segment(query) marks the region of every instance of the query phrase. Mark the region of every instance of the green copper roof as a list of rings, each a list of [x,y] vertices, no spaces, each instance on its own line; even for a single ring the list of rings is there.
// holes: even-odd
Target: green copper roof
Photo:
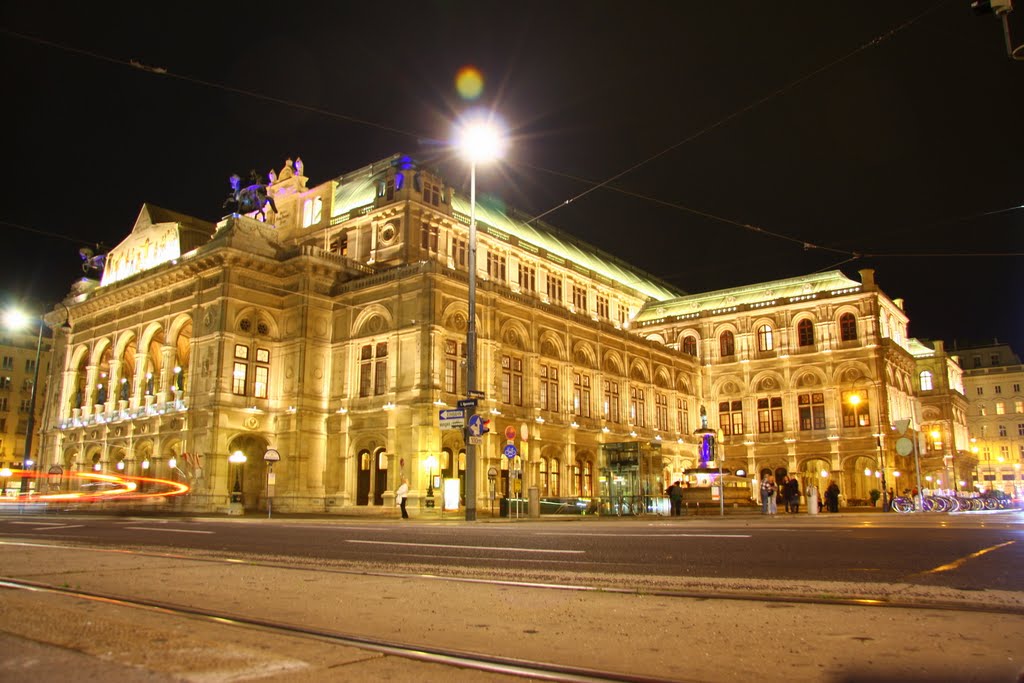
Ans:
[[[353,173],[337,179],[338,184],[334,192],[334,198],[331,218],[345,214],[356,208],[374,203],[377,179],[369,173],[371,169],[367,168],[360,172]]]
[[[861,288],[861,283],[846,277],[840,270],[826,272],[685,296],[648,305],[635,317],[635,323],[667,317],[701,313],[705,311],[716,311],[762,303],[768,305],[776,302],[780,304],[811,297],[823,292],[830,293],[845,290],[855,290]]]
[[[627,264],[605,255],[595,248],[549,230],[529,224],[511,215],[499,201],[489,197],[478,197],[476,211],[478,226],[484,224],[541,249],[554,256],[571,262],[637,291],[643,295],[659,301],[670,299],[680,293],[639,270],[630,268]],[[453,193],[452,206],[453,210],[468,217],[470,213],[470,204],[467,198]]]

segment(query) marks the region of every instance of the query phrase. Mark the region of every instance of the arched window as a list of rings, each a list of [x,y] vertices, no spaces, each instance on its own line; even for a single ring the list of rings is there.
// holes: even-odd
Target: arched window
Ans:
[[[730,331],[724,331],[720,337],[720,354],[722,357],[726,357],[735,355],[735,341],[734,334]]]
[[[797,326],[798,339],[798,343],[801,347],[814,345],[814,327],[813,322],[809,319],[805,318],[800,321]]]
[[[757,331],[758,346],[758,350],[762,352],[770,351],[774,348],[773,339],[773,331],[771,326],[766,324],[759,327]]]
[[[851,313],[844,313],[839,320],[841,341],[853,341],[857,339],[856,317]]]
[[[548,476],[547,461],[542,458],[539,463],[540,493],[543,497],[549,495],[548,491],[549,489],[549,481]]]
[[[933,389],[933,374],[929,370],[925,370],[920,373],[920,389],[923,391],[929,391]]]
[[[559,464],[557,458],[552,458],[550,462],[549,475],[549,495],[554,496],[560,496],[559,483]]]
[[[684,338],[682,348],[683,353],[696,357],[697,355],[697,341],[695,337],[691,335],[689,335]]]

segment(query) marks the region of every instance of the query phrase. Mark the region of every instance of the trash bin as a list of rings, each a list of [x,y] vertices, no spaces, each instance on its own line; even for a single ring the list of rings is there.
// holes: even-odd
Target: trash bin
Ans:
[[[817,489],[811,485],[807,490],[806,495],[806,505],[808,514],[816,515],[819,511],[819,506]]]

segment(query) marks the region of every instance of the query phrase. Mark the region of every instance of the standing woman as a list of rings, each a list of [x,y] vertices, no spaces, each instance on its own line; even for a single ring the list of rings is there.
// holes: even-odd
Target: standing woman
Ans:
[[[398,488],[395,493],[396,497],[401,509],[401,516],[404,520],[409,518],[406,508],[406,504],[409,490],[408,480],[403,476],[401,485]]]

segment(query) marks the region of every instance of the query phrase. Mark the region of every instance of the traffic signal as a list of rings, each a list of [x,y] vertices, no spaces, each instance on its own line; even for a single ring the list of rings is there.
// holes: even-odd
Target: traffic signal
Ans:
[[[481,435],[488,433],[490,430],[489,428],[491,421],[490,419],[483,419],[481,422]]]
[[[972,0],[970,6],[973,13],[977,15],[992,14],[1001,15],[1012,11],[1012,0]]]

